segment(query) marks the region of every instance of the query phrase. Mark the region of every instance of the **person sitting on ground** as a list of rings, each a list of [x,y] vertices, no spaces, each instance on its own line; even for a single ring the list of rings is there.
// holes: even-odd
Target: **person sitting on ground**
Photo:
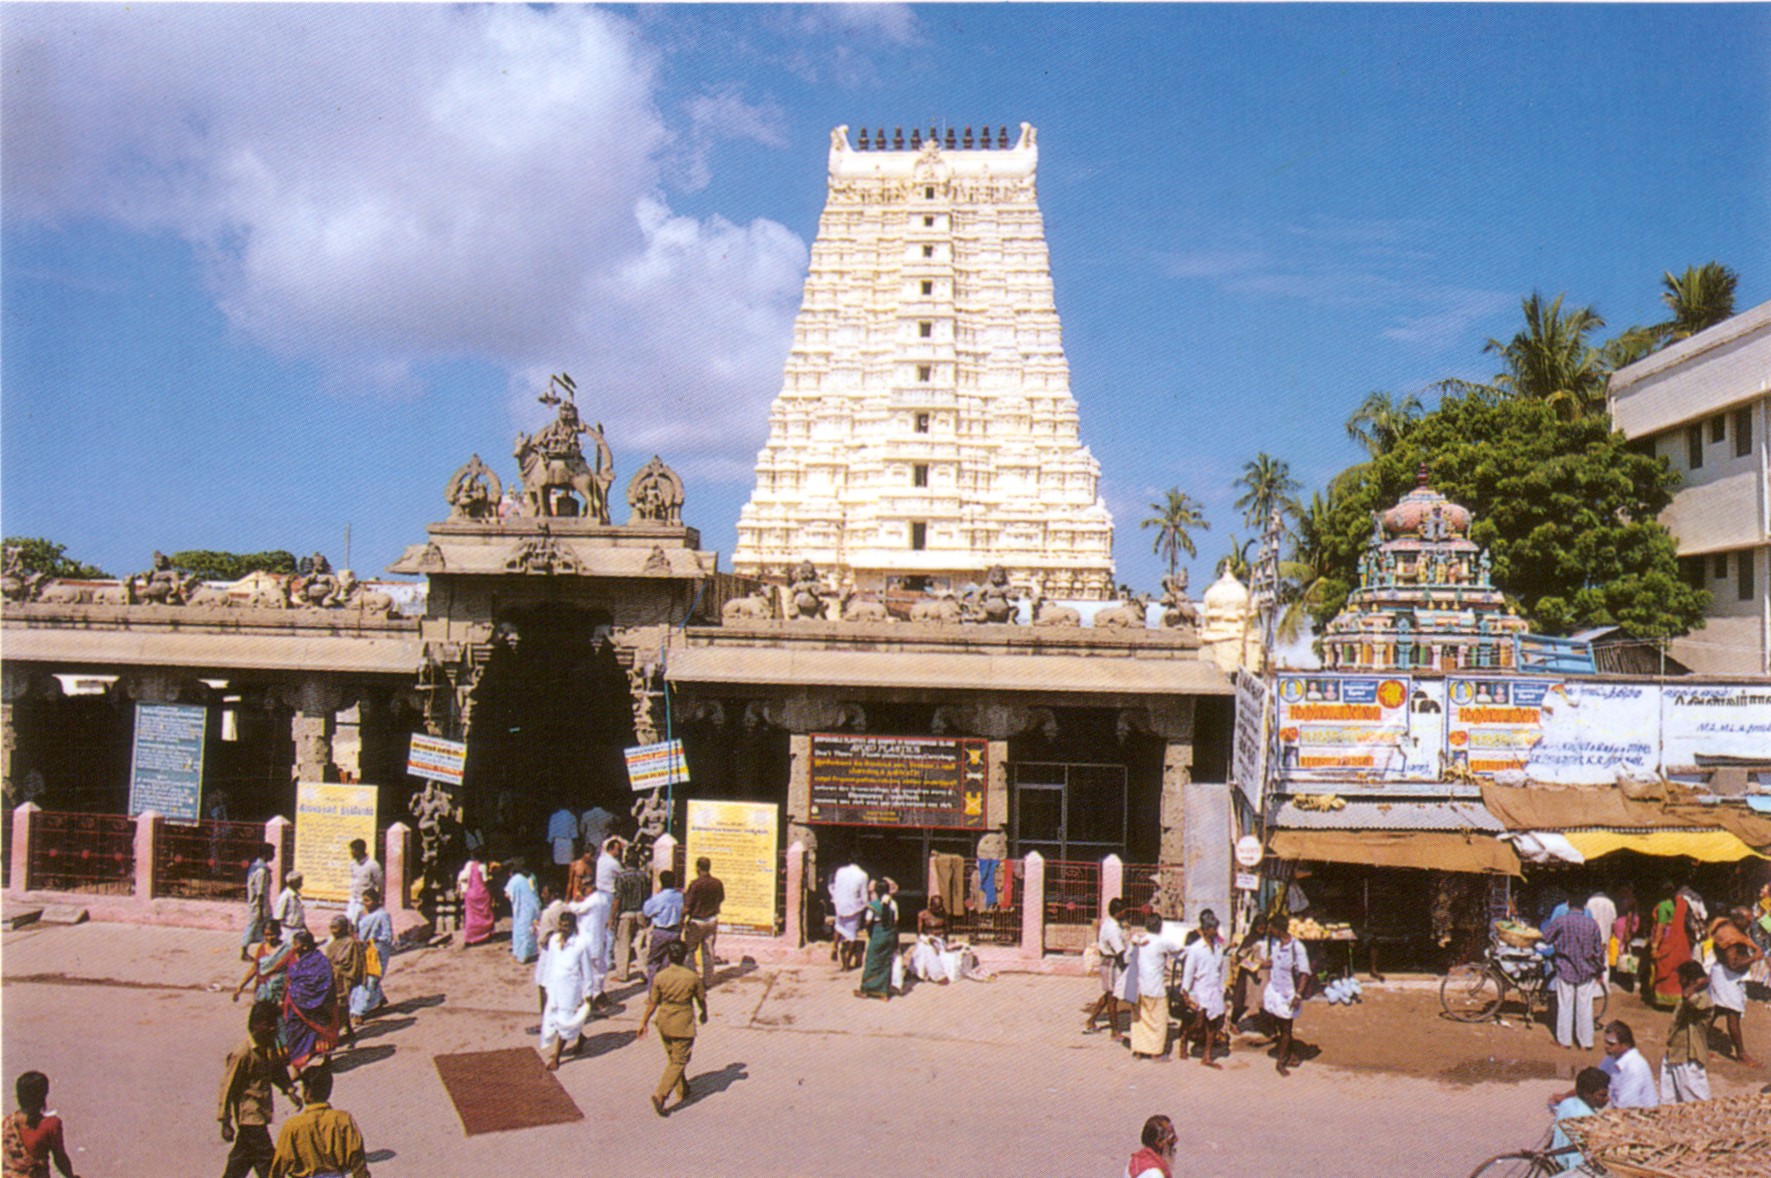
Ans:
[[[1125,913],[1125,900],[1115,896],[1109,902],[1107,914],[1101,921],[1097,939],[1097,948],[1101,961],[1099,971],[1102,993],[1088,1013],[1084,1034],[1098,1033],[1098,1020],[1104,1014],[1108,1021],[1112,1041],[1119,1043],[1124,1037],[1119,1028],[1119,994],[1126,966],[1127,946],[1123,929],[1120,922]]]
[[[1632,1028],[1620,1019],[1606,1025],[1604,1039],[1606,1056],[1599,1065],[1609,1076],[1609,1103],[1613,1108],[1651,1108],[1659,1105],[1656,1085],[1651,1068],[1636,1046]]]
[[[1735,907],[1724,917],[1719,917],[1710,925],[1715,960],[1709,971],[1709,994],[1715,1010],[1714,1017],[1723,1021],[1737,1061],[1749,1068],[1757,1064],[1747,1055],[1744,1044],[1743,1019],[1746,1006],[1745,981],[1754,963],[1764,956],[1751,937],[1752,915],[1746,907]]]
[[[333,1087],[333,1073],[323,1062],[300,1073],[303,1107],[284,1124],[277,1142],[271,1172],[272,1178],[297,1178],[330,1175],[352,1178],[370,1178],[363,1138],[353,1117],[347,1112],[332,1108],[329,1102]]]
[[[1559,1170],[1564,1172],[1574,1170],[1582,1164],[1584,1159],[1579,1150],[1573,1146],[1561,1123],[1573,1118],[1591,1115],[1606,1108],[1609,1102],[1610,1077],[1599,1067],[1587,1067],[1577,1075],[1574,1091],[1552,1104],[1554,1123],[1550,1144],[1550,1151]]]
[[[262,940],[251,949],[248,969],[233,993],[232,1000],[236,1003],[249,985],[255,987],[255,1000],[280,1003],[286,983],[286,969],[294,954],[293,945],[283,939],[280,922],[273,918],[266,920],[262,927]]]
[[[1125,1170],[1125,1178],[1172,1178],[1172,1167],[1179,1138],[1169,1117],[1158,1114],[1149,1118],[1144,1124],[1141,1135],[1141,1148],[1130,1157]]]
[[[949,922],[944,900],[938,895],[931,895],[924,911],[919,914],[917,942],[910,952],[909,971],[913,977],[945,986],[963,976],[966,953],[962,947],[950,948],[947,936]]]
[[[15,1084],[18,1109],[6,1117],[0,1128],[0,1151],[4,1158],[4,1171],[8,1178],[15,1174],[22,1178],[50,1178],[50,1162],[67,1178],[76,1178],[65,1147],[63,1124],[59,1116],[46,1108],[50,1081],[41,1071],[26,1071],[19,1076]]]
[[[1707,1074],[1709,1051],[1707,1034],[1714,1007],[1708,992],[1709,976],[1699,961],[1691,960],[1680,964],[1677,974],[1682,990],[1667,1033],[1666,1048],[1661,1065],[1659,1095],[1661,1104],[1686,1103],[1709,1099],[1711,1094]]]

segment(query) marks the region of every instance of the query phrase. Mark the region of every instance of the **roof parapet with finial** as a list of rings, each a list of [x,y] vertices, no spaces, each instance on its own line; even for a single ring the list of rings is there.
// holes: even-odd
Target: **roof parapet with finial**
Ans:
[[[962,177],[991,177],[1014,178],[1034,175],[1037,165],[1037,130],[1023,121],[1015,138],[1005,124],[993,132],[987,125],[975,136],[972,128],[937,127],[921,128],[861,128],[853,138],[848,124],[832,128],[829,171],[832,179],[909,178],[916,176],[919,165],[926,169],[931,158],[937,159],[948,175]]]

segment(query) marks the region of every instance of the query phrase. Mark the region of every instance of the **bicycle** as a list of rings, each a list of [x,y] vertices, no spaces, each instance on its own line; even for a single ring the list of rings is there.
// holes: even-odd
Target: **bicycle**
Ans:
[[[1523,1007],[1525,1021],[1530,1024],[1541,1006],[1547,1015],[1552,988],[1548,983],[1545,962],[1533,949],[1513,947],[1492,939],[1481,960],[1453,966],[1441,983],[1440,996],[1443,1015],[1456,1021],[1468,1023],[1498,1021],[1509,994],[1516,993]],[[1609,985],[1593,998],[1594,1026],[1602,1025],[1608,1003]]]
[[[1513,1151],[1497,1155],[1482,1162],[1470,1173],[1469,1178],[1551,1178],[1562,1175],[1577,1177],[1606,1174],[1608,1172],[1582,1160],[1572,1171],[1564,1168],[1566,1159],[1572,1156],[1570,1147],[1565,1146],[1557,1150],[1551,1150],[1552,1130],[1535,1149]]]

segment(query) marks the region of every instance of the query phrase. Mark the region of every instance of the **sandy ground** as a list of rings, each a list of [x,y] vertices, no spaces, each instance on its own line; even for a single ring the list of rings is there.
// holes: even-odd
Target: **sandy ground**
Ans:
[[[479,1175],[619,1167],[630,1173],[703,1170],[719,1174],[1120,1174],[1144,1117],[1165,1111],[1183,1127],[1185,1175],[1463,1175],[1488,1154],[1537,1142],[1545,1127],[1544,1100],[1592,1056],[1558,1050],[1542,1027],[1458,1025],[1439,1018],[1436,992],[1426,986],[1366,987],[1367,1002],[1351,1008],[1308,1003],[1299,1030],[1323,1054],[1285,1079],[1258,1048],[1239,1047],[1218,1073],[1191,1062],[1141,1063],[1101,1036],[1079,1035],[1081,1006],[1094,995],[1088,980],[1006,974],[994,983],[921,988],[888,1004],[852,999],[853,978],[828,967],[725,967],[690,1070],[697,1097],[667,1120],[656,1119],[647,1100],[663,1061],[655,1041],[634,1042],[638,986],[617,987],[618,1010],[590,1027],[587,1057],[566,1062],[559,1078],[587,1117],[580,1123],[465,1138],[432,1064],[434,1055],[532,1043],[537,1022],[531,971],[496,946],[418,951],[397,957],[386,984],[395,1009],[366,1025],[358,1047],[340,1053],[336,1102],[360,1120],[376,1174]],[[242,1036],[245,1007],[226,1000],[237,973],[237,939],[227,934],[110,924],[20,930],[0,937],[4,1083],[29,1067],[49,1072],[82,1175],[218,1173],[226,1151],[214,1129],[215,1093],[223,1053]],[[1664,1020],[1627,995],[1614,995],[1612,1013],[1635,1024],[1653,1062]],[[1718,1095],[1757,1091],[1771,1076],[1718,1059],[1711,1076]],[[1760,1005],[1749,1014],[1749,1043],[1771,1056],[1771,1020]]]

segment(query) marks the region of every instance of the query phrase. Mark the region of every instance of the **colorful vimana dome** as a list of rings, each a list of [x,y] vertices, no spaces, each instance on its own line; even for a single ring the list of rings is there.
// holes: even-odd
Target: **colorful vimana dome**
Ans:
[[[1322,642],[1325,666],[1337,670],[1431,670],[1444,672],[1483,669],[1512,670],[1516,665],[1515,639],[1529,628],[1491,583],[1490,555],[1467,537],[1473,515],[1430,487],[1425,466],[1421,467],[1418,486],[1387,511],[1374,516],[1373,532],[1360,563],[1360,586],[1349,594],[1345,609],[1327,625]]]

